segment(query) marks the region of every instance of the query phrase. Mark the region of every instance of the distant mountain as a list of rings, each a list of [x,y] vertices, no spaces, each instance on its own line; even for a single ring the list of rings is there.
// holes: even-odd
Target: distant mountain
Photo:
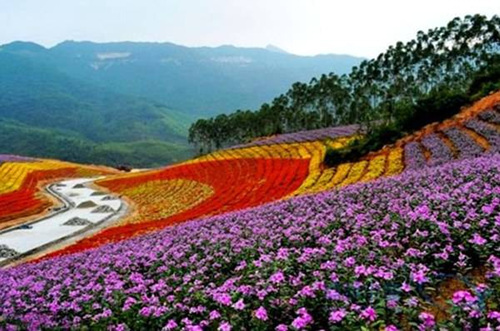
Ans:
[[[108,43],[78,42],[68,41],[41,52],[37,50],[32,52],[32,56],[37,57],[55,66],[61,71],[74,78],[113,90],[120,93],[143,97],[163,103],[194,118],[210,116],[239,109],[253,109],[270,100],[278,94],[286,92],[292,83],[299,81],[307,82],[313,77],[329,72],[344,73],[349,72],[352,66],[359,64],[363,59],[345,55],[299,56],[287,53],[275,46],[269,46],[265,49],[259,48],[241,48],[230,46],[189,48],[170,43],[138,43],[130,42]],[[24,49],[16,43],[2,46],[4,50],[27,54],[27,50],[35,47],[30,44]]]
[[[170,163],[192,155],[186,139],[188,125],[196,119],[239,109],[256,108],[276,95],[286,91],[295,81],[307,81],[320,74],[330,72],[345,73],[362,60],[349,56],[328,55],[305,57],[289,54],[274,46],[269,46],[265,49],[253,48],[239,48],[232,46],[190,48],[169,43],[136,43],[128,42],[104,44],[68,41],[48,49],[31,42],[14,42],[0,47],[0,152],[60,158],[72,161],[102,163],[114,165],[123,163],[144,167]]]
[[[17,43],[11,46],[16,49],[16,53],[0,51],[0,152],[34,156],[55,157],[73,161],[114,164],[127,163],[139,166],[151,166],[151,160],[144,162],[137,160],[130,161],[130,151],[125,151],[127,145],[130,150],[136,142],[147,142],[151,146],[157,143],[163,146],[164,141],[187,151],[186,130],[190,120],[181,114],[159,103],[136,97],[125,95],[86,83],[70,77],[53,66],[38,61],[38,49],[31,44],[22,44]],[[124,156],[123,160],[107,158],[103,155],[96,157],[95,148],[111,143],[120,144]],[[155,164],[163,164],[178,160],[180,155],[176,151],[175,156],[167,152]]]
[[[268,45],[267,45],[265,49],[272,52],[282,53],[285,54],[289,54],[288,52],[274,45],[270,44]]]

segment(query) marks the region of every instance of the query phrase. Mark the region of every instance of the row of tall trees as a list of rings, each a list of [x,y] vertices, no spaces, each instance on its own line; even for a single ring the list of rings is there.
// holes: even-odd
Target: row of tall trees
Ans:
[[[424,32],[418,31],[416,38],[406,43],[398,42],[374,59],[364,61],[349,74],[340,76],[332,73],[313,79],[308,83],[294,83],[288,92],[275,98],[271,103],[264,103],[258,111],[240,110],[228,115],[220,115],[214,118],[197,120],[189,129],[189,141],[195,145],[201,153],[227,146],[252,140],[256,137],[340,125],[357,123],[368,129],[375,124],[386,124],[408,114],[401,114],[402,110],[407,111],[410,107],[401,107],[401,105],[412,105],[436,89],[459,91],[465,92],[469,88],[475,75],[494,63],[498,62],[500,50],[500,18],[496,15],[490,18],[480,15],[454,19],[445,26]]]

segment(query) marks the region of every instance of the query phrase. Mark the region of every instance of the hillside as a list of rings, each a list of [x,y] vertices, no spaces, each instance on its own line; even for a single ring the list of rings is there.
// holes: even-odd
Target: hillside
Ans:
[[[327,148],[342,148],[357,135],[356,127],[343,127],[284,135],[213,153],[171,167],[129,174],[112,175],[98,181],[99,187],[125,199],[134,207],[134,211],[117,224],[72,245],[47,255],[40,261],[0,271],[0,317],[0,327],[12,323],[37,327],[62,325],[75,328],[148,329],[201,329],[205,328],[281,330],[296,329],[348,329],[385,330],[445,328],[449,330],[500,326],[496,308],[500,302],[500,258],[498,254],[498,232],[499,205],[500,95],[499,91],[466,108],[448,120],[430,125],[354,162],[325,169],[323,161]],[[25,302],[47,303],[34,305]]]
[[[237,107],[249,107],[267,100],[298,80],[308,80],[315,75],[333,70],[346,71],[359,61],[353,57],[333,56],[303,57],[262,49],[240,49],[228,46],[216,48],[190,48],[169,44],[139,43],[119,43],[105,44],[66,42],[50,49],[32,43],[16,42],[0,47],[0,151],[7,153],[57,158],[75,162],[152,167],[178,162],[192,156],[192,150],[187,144],[187,128],[194,119]],[[264,82],[261,76],[269,76]]]
[[[169,167],[106,178],[95,183],[116,194],[126,197],[137,207],[135,213],[124,219],[117,225],[54,254],[64,254],[102,245],[106,243],[118,241],[175,224],[202,217],[253,207],[269,202],[299,195],[315,193],[398,174],[408,170],[448,163],[453,160],[473,158],[488,153],[497,153],[500,146],[499,119],[500,91],[477,102],[449,120],[432,124],[378,151],[369,154],[355,162],[344,163],[332,168],[325,168],[323,161],[328,148],[339,149],[350,143],[358,134],[354,126],[284,135],[279,139],[269,139],[236,148],[222,150]]]
[[[125,142],[141,140],[145,137],[164,140],[181,141],[186,132],[185,121],[183,126],[175,121],[182,116],[161,105],[104,90],[74,79],[60,72],[54,67],[42,65],[37,62],[18,55],[14,55],[1,51],[0,56],[0,69],[2,73],[2,78],[0,82],[1,106],[0,115],[2,119],[10,119],[29,125],[52,129],[62,132],[66,131],[78,133],[80,137],[98,142],[107,141],[114,141]]]

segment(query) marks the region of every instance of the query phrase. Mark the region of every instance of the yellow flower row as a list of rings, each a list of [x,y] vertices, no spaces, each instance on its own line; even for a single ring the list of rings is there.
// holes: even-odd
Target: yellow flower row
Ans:
[[[339,186],[344,186],[352,184],[357,182],[361,179],[368,164],[368,161],[363,160],[358,162],[354,163],[345,179]]]
[[[47,161],[27,162],[7,162],[0,165],[0,195],[18,190],[22,185],[28,174],[34,171],[47,170],[55,170],[68,167],[68,163],[56,161],[48,160]]]
[[[385,176],[390,176],[399,174],[404,171],[404,166],[403,155],[404,151],[403,148],[397,147],[395,148],[394,148],[389,152],[387,169],[384,175]]]
[[[324,143],[320,141],[298,144],[301,148],[301,155],[305,158],[310,158],[309,171],[309,175],[300,187],[289,196],[293,196],[303,194],[314,193],[333,188],[337,184],[332,182],[335,173],[335,169],[323,169],[323,162],[326,150],[326,145],[337,150],[346,146],[354,140],[357,136],[349,136],[326,140]]]
[[[171,180],[158,180],[146,182],[136,186],[124,190],[120,193],[133,201],[137,209],[131,216],[122,220],[119,224],[128,224],[145,222],[143,220],[153,221],[165,218],[177,214],[194,206],[211,196],[214,192],[210,186],[199,182],[183,179],[173,179]]]
[[[361,181],[369,181],[377,178],[384,174],[385,169],[386,159],[387,158],[385,154],[383,154],[374,157],[370,160],[366,174],[361,179]]]
[[[356,136],[350,136],[327,140],[323,143],[322,141],[317,141],[298,143],[289,143],[247,147],[247,148],[223,150],[214,152],[186,162],[185,164],[198,162],[242,158],[298,158],[305,159],[312,158],[317,153],[325,153],[324,143],[333,148],[342,148],[358,137]]]
[[[325,143],[330,147],[334,149],[339,149],[345,147],[355,140],[360,138],[362,136],[360,135],[351,135],[353,136],[339,137],[341,138],[332,139],[328,139]]]
[[[369,160],[365,160],[358,162],[341,164],[334,168],[323,169],[321,163],[325,154],[318,153],[311,159],[310,170],[310,174],[298,190],[294,192],[290,196],[313,193],[315,193],[360,182],[370,181],[385,176],[390,176],[398,174],[404,170],[403,157],[403,148],[395,148],[385,153],[374,156]]]

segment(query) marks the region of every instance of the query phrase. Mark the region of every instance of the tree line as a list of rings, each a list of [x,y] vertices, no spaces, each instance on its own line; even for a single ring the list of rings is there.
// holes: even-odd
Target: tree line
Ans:
[[[224,114],[211,118],[199,120],[192,124],[189,130],[189,142],[193,144],[201,154],[232,145],[247,142],[258,137],[356,123],[366,132],[401,121],[409,122],[416,117],[423,100],[431,95],[437,95],[439,99],[444,95],[455,97],[459,94],[468,93],[475,88],[477,94],[484,85],[480,82],[481,77],[491,77],[493,68],[498,69],[500,46],[500,19],[496,14],[490,18],[482,15],[470,15],[463,18],[454,18],[446,26],[418,32],[416,38],[406,43],[398,42],[374,59],[364,61],[348,74],[339,76],[334,73],[325,74],[306,83],[297,82],[284,94],[277,97],[270,103],[265,103],[256,111],[240,110],[228,115]],[[433,120],[433,114],[427,113],[424,119]]]

